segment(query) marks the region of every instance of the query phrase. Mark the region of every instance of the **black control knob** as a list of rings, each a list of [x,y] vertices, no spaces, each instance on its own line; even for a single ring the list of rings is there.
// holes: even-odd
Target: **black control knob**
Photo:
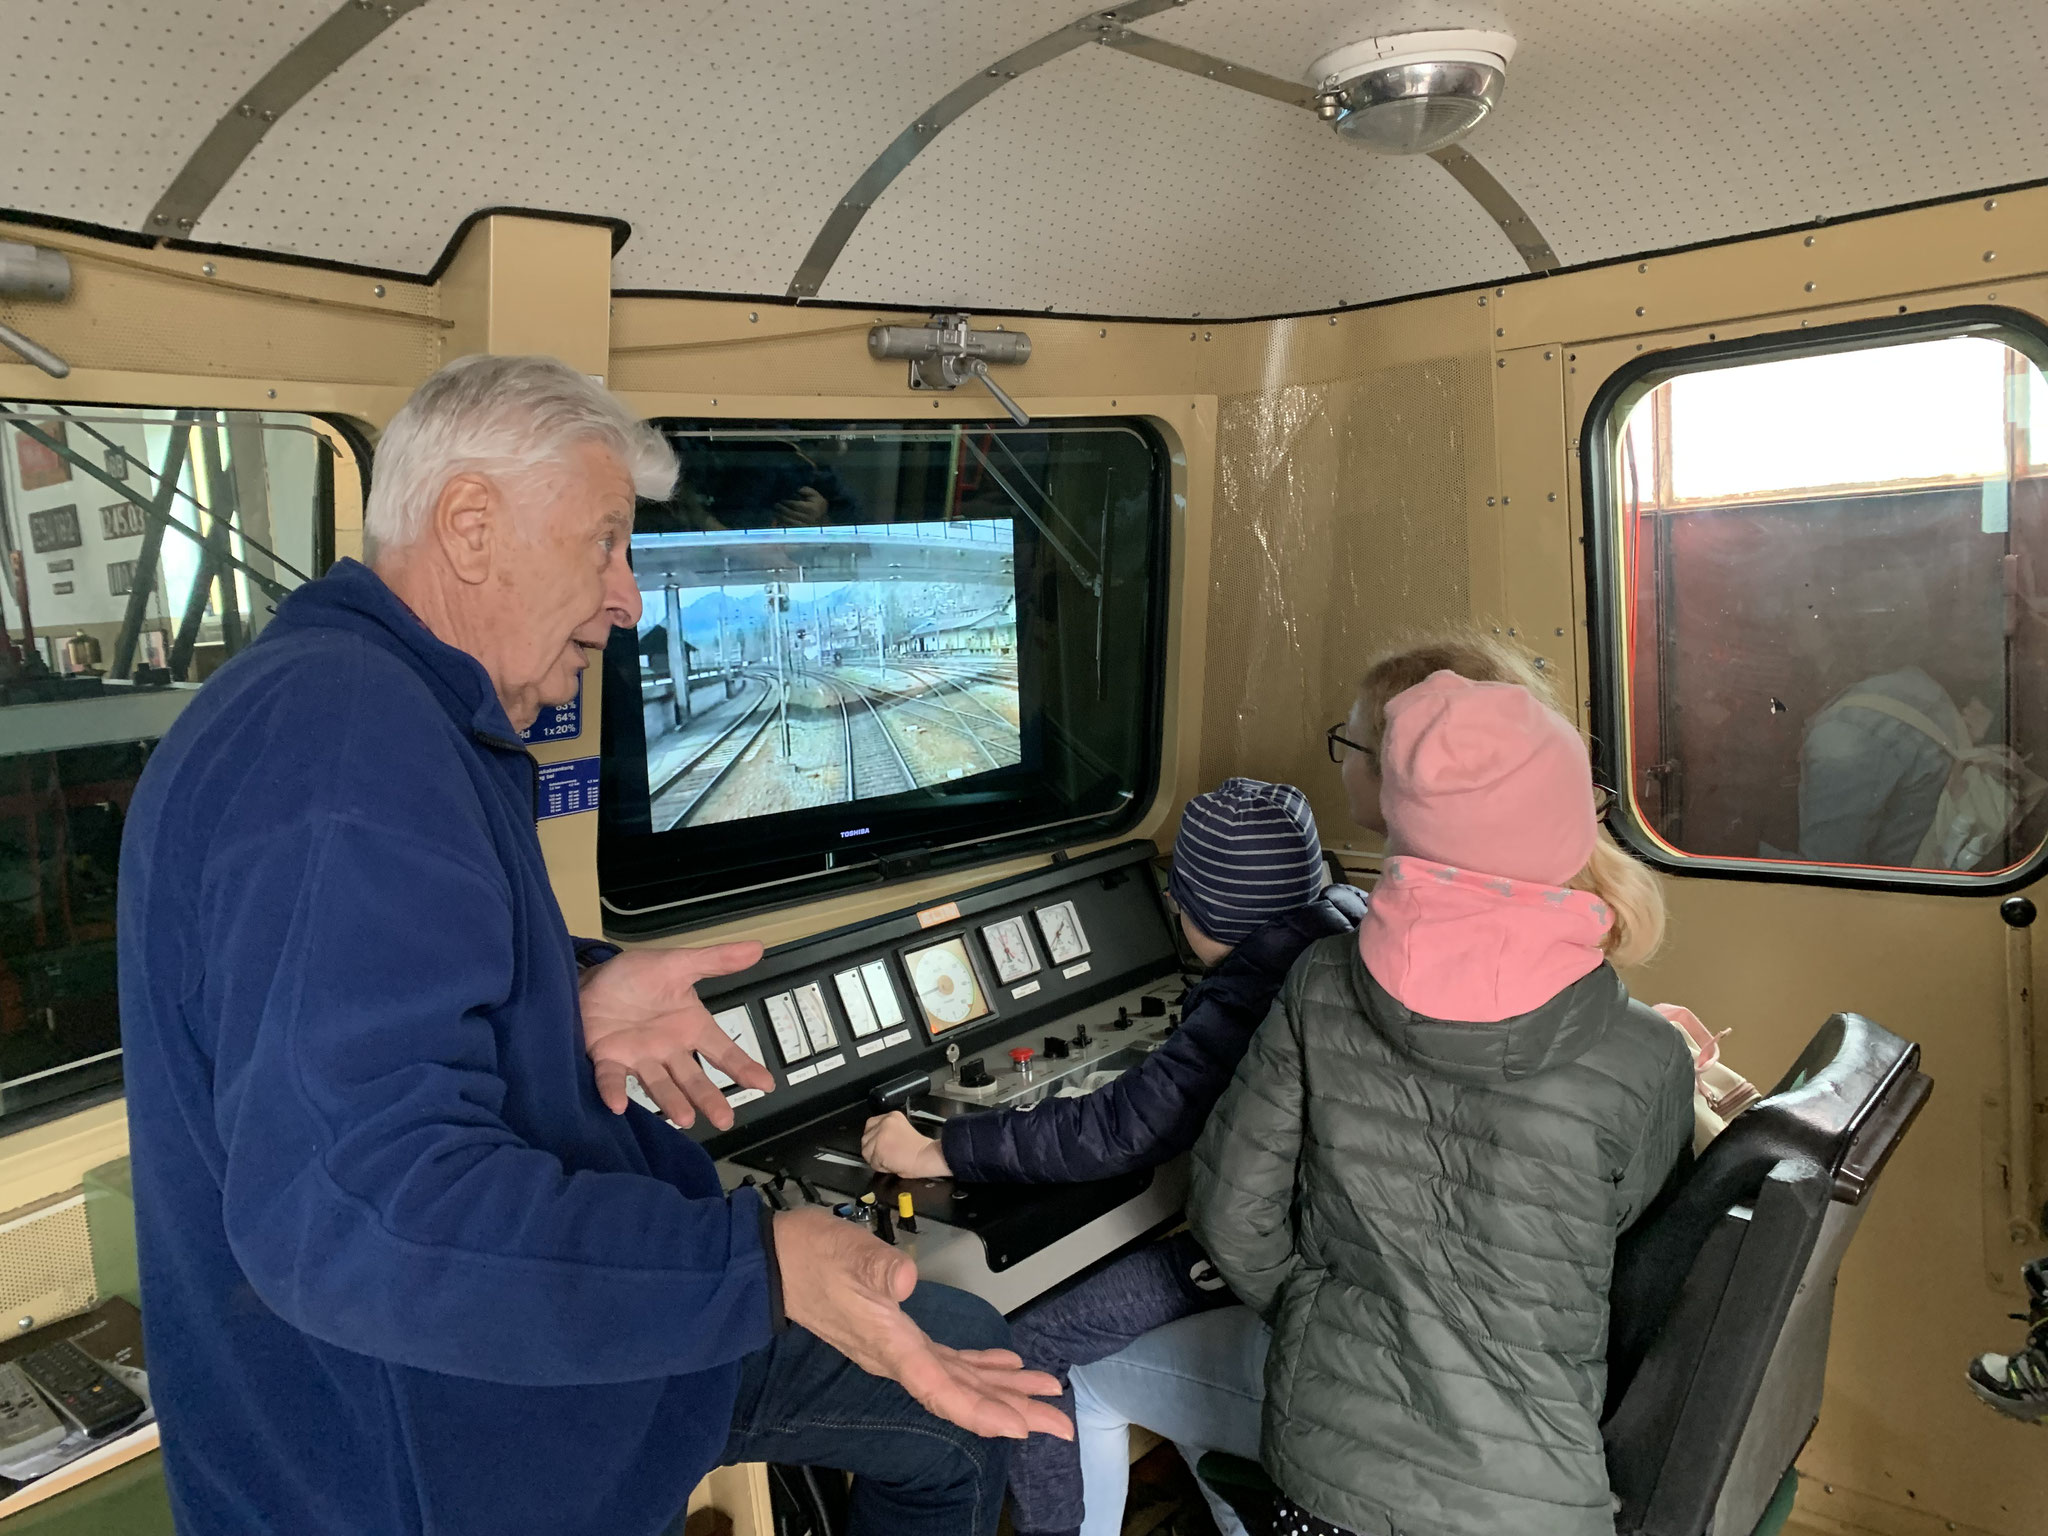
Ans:
[[[1117,1018],[1109,1024],[1108,1028],[1114,1031],[1128,1030],[1131,1026],[1131,1021],[1127,1007],[1119,1005]]]
[[[1181,1021],[1180,1013],[1176,1010],[1168,1014],[1167,1033],[1171,1034],[1178,1031]]]
[[[1078,1025],[1075,1033],[1070,1042],[1075,1049],[1085,1049],[1092,1042],[1084,1022]]]
[[[1167,1003],[1163,997],[1148,994],[1141,999],[1141,1015],[1149,1017],[1165,1016],[1167,1010]]]
[[[993,1079],[981,1057],[967,1058],[961,1062],[959,1070],[959,1082],[962,1087],[977,1088],[991,1086]]]
[[[1042,1055],[1048,1059],[1065,1059],[1070,1057],[1070,1046],[1067,1040],[1058,1036],[1050,1035],[1045,1037]]]
[[[2037,917],[2036,906],[2028,897],[2016,895],[2005,899],[2000,906],[2000,916],[2010,926],[2016,928],[2030,927]]]

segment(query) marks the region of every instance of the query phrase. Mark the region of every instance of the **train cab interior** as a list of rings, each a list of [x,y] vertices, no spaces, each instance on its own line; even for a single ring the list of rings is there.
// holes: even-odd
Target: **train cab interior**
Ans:
[[[1615,1248],[1601,1446],[1622,1536],[2026,1536],[2048,1528],[2042,1428],[1986,1407],[1966,1368],[2048,1316],[2048,1215],[2048,1054],[2038,1050],[2034,936],[2048,837],[2048,15],[2026,1],[1134,0],[1129,4],[669,0],[29,0],[0,24],[0,1033],[0,1370],[38,1385],[59,1347],[146,1384],[121,1006],[123,835],[138,782],[170,728],[296,591],[359,559],[382,433],[422,381],[468,355],[552,356],[610,391],[675,454],[674,491],[639,503],[629,548],[639,610],[528,728],[537,840],[567,932],[629,950],[760,940],[763,959],[699,987],[703,1004],[773,1086],[720,1075],[732,1124],[691,1126],[733,1197],[844,1214],[1013,1319],[1185,1221],[1189,1159],[1064,1185],[877,1174],[863,1128],[897,1110],[919,1129],[1102,1091],[1171,1043],[1206,969],[1167,890],[1188,802],[1236,777],[1299,787],[1330,883],[1374,894],[1390,852],[1346,796],[1346,722],[1368,663],[1421,636],[1474,632],[1523,656],[1587,743],[1606,833],[1663,888],[1665,942],[1621,977],[1636,1000],[1690,1010],[1696,1055],[1751,1090],[1708,1105],[1694,1160]],[[174,1529],[156,1425],[133,1417],[0,1454],[0,1532],[152,1536]],[[1152,1427],[1133,1425],[1129,1536],[1259,1525],[1276,1489],[1244,1456],[1184,1463]],[[678,1531],[828,1536],[845,1528],[832,1481],[756,1461],[710,1472]]]

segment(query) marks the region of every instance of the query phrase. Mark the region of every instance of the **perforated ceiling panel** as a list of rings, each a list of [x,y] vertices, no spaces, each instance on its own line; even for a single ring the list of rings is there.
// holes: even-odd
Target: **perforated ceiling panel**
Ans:
[[[510,205],[624,217],[635,229],[614,270],[619,286],[780,293],[821,223],[873,156],[926,106],[987,63],[1072,18],[1073,0],[896,0],[870,7],[784,1],[644,3],[639,0],[430,0],[344,66],[270,133],[201,224],[203,238],[410,270],[430,267],[461,217],[481,206]]]
[[[1757,0],[1731,5],[1682,0],[1513,0],[1498,4],[1361,4],[1359,0],[1199,0],[1148,21],[1143,30],[1272,73],[1296,77],[1326,50],[1364,36],[1453,26],[1506,30],[1519,40],[1501,109],[1470,136],[1466,145],[1513,194],[1566,264],[1588,262],[2048,176],[2048,5],[2032,0]]]
[[[193,238],[414,272],[427,270],[467,213],[496,204],[619,216],[635,229],[615,268],[619,286],[780,295],[854,181],[929,107],[1010,52],[1090,14],[1068,0],[750,0],[425,0],[289,108],[198,219]],[[1582,263],[2048,176],[2048,6],[2034,0],[1509,0],[1190,0],[1132,20],[1136,30],[1292,81],[1323,51],[1370,34],[1462,26],[1505,29],[1521,40],[1502,107],[1468,144],[1566,263]],[[1386,161],[1345,145],[1307,113],[1090,44],[1010,81],[938,134],[881,196],[823,283],[825,297],[1211,318],[1310,309],[1506,277],[1523,265],[1458,184],[1426,161]],[[26,0],[9,8],[0,68],[1,205],[136,229],[216,122],[342,0]]]
[[[191,152],[249,84],[262,75],[333,7],[334,0],[30,0],[0,7],[0,145],[5,145],[0,180],[0,205],[136,230]]]
[[[1487,279],[1520,266],[1513,247],[1483,212],[1434,161],[1362,155],[1305,111],[1097,46],[1086,46],[1021,78],[970,112],[917,158],[863,222],[820,294],[827,299],[1204,316],[1333,307]]]

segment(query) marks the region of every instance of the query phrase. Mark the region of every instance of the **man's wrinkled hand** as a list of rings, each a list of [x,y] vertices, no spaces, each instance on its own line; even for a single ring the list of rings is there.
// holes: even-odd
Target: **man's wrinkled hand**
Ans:
[[[896,1381],[931,1413],[983,1437],[1021,1439],[1035,1432],[1072,1440],[1073,1428],[1066,1416],[1041,1398],[1059,1395],[1061,1387],[1053,1376],[1023,1369],[1021,1359],[1009,1350],[955,1350],[932,1341],[901,1308],[918,1279],[912,1260],[859,1227],[813,1207],[775,1215],[775,1241],[786,1315],[871,1374]]]
[[[723,1094],[706,1076],[698,1056],[744,1087],[773,1091],[772,1075],[721,1030],[695,994],[699,981],[744,970],[761,958],[760,944],[744,941],[700,948],[629,950],[583,973],[580,989],[585,1045],[595,1067],[596,1087],[613,1113],[623,1113],[630,1102],[626,1079],[630,1074],[673,1122],[688,1128],[700,1112],[721,1131],[732,1126],[734,1115]]]
[[[951,1178],[952,1172],[939,1142],[918,1132],[901,1110],[870,1118],[864,1126],[861,1145],[863,1159],[875,1170],[911,1178]]]

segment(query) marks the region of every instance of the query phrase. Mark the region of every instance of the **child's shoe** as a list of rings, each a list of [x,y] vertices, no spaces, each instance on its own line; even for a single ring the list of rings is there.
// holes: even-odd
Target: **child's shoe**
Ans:
[[[2048,1257],[2029,1262],[2022,1270],[2031,1305],[2025,1319],[2029,1324],[2027,1345],[2023,1352],[2010,1356],[1994,1353],[1983,1353],[1972,1362],[1967,1373],[1972,1390],[1986,1403],[2008,1416],[2035,1423],[2048,1418]]]

